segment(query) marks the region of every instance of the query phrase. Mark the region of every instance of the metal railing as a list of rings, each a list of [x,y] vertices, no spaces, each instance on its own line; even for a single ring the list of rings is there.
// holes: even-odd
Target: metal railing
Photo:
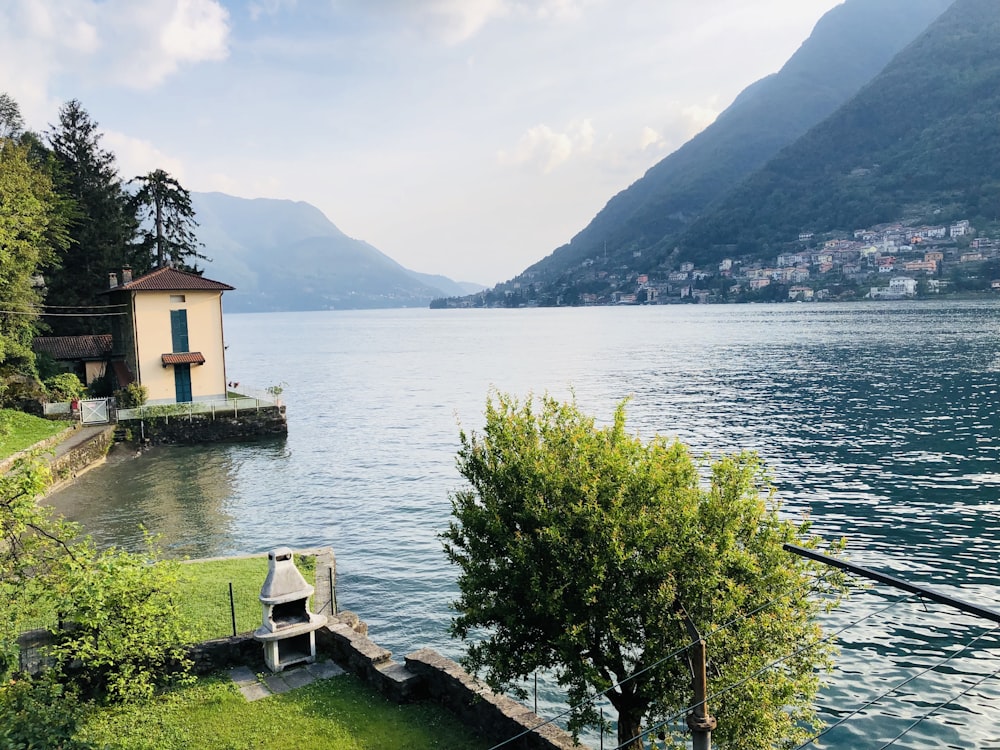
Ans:
[[[242,411],[255,411],[265,408],[273,408],[280,405],[280,401],[272,397],[268,399],[251,397],[188,402],[184,403],[146,405],[130,409],[117,409],[117,418],[119,422],[134,420],[164,419],[190,417],[194,415],[211,415],[213,419],[216,415],[237,416]]]

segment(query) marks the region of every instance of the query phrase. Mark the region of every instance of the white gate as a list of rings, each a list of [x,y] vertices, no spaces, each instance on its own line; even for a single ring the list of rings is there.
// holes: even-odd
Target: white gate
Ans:
[[[93,399],[80,401],[81,411],[81,420],[83,424],[106,424],[110,422],[110,399]]]

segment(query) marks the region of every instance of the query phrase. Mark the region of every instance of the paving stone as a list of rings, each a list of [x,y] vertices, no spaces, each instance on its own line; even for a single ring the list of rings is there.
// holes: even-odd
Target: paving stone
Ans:
[[[284,672],[282,676],[284,680],[291,689],[302,687],[311,683],[317,678],[307,670],[303,669],[296,669],[288,672]]]
[[[229,672],[231,678],[237,685],[242,686],[258,683],[256,674],[248,667],[244,666],[240,666],[232,669]]]
[[[240,691],[249,703],[272,695],[271,691],[263,684],[255,681],[253,684],[241,686]]]
[[[310,664],[305,668],[318,679],[327,679],[345,674],[345,670],[335,663],[331,661],[323,661]]]
[[[292,688],[283,678],[280,674],[272,674],[264,678],[264,682],[273,693],[280,694],[290,691]]]

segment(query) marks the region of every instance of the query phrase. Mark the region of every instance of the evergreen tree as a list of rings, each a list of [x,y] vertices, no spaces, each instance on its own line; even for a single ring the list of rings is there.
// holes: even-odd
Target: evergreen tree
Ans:
[[[108,288],[108,274],[130,264],[139,274],[149,270],[150,263],[134,243],[138,229],[137,213],[118,176],[114,154],[101,148],[98,125],[77,100],[70,100],[59,111],[59,123],[46,135],[59,167],[59,188],[74,204],[70,228],[71,245],[61,258],[61,268],[47,277],[48,303],[52,305],[85,307],[101,304],[99,293]],[[53,317],[48,320],[54,332],[61,335],[103,332],[111,330],[106,318],[82,315],[78,317]]]
[[[207,258],[198,252],[199,243],[193,231],[197,226],[189,192],[181,186],[177,180],[160,168],[144,176],[134,178],[141,186],[133,200],[139,218],[151,221],[152,227],[142,232],[142,247],[154,257],[156,266],[161,267],[167,265],[197,272],[196,260]]]

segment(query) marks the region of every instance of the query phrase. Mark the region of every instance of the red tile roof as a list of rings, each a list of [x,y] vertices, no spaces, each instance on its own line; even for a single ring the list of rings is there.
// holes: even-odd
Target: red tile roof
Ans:
[[[205,364],[205,359],[201,352],[186,352],[184,353],[165,353],[161,355],[162,362],[163,366],[179,364]]]
[[[53,337],[40,337],[33,339],[33,348],[35,352],[46,354],[57,360],[100,360],[105,359],[110,355],[112,348],[112,336],[108,334],[94,335],[67,336]]]
[[[199,275],[167,267],[163,267],[135,279],[128,283],[109,289],[105,293],[123,290],[144,291],[165,291],[206,290],[219,291],[234,290],[232,286],[205,278]]]

